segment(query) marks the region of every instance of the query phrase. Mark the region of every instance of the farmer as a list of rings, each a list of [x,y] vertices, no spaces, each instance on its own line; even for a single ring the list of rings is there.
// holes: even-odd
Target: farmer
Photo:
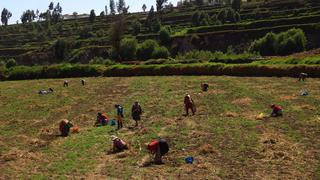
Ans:
[[[271,117],[283,116],[281,115],[283,115],[283,111],[282,107],[274,104],[271,105],[272,110]]]
[[[59,125],[59,129],[61,133],[61,136],[65,137],[69,135],[70,129],[72,126],[73,128],[73,124],[69,121],[65,119],[61,121]]]
[[[64,80],[63,87],[68,87],[69,83],[69,81],[68,80]]]
[[[299,81],[305,81],[305,80],[308,76],[308,74],[306,73],[300,73],[299,76]]]
[[[123,122],[124,114],[124,110],[122,106],[118,104],[116,105],[115,106],[117,113],[117,119],[118,123],[117,121],[118,126],[118,130],[121,128],[123,128]]]
[[[162,156],[164,156],[169,150],[169,146],[166,140],[164,139],[160,139],[158,140],[154,140],[150,143],[148,144],[147,149],[148,149],[150,153],[155,154],[154,161],[155,164],[163,164],[162,160]]]
[[[184,102],[185,106],[186,115],[189,115],[189,110],[190,108],[194,116],[195,112],[195,106],[194,102],[189,94],[186,94],[184,98]]]
[[[206,83],[202,83],[201,86],[202,91],[208,91],[209,85]]]
[[[87,82],[83,79],[81,79],[81,82],[84,87],[86,83]]]
[[[98,126],[96,125],[100,125],[104,126],[108,124],[109,119],[106,115],[99,112],[97,115],[97,119],[95,125]]]
[[[138,126],[138,121],[142,118],[140,117],[142,113],[142,109],[139,103],[137,102],[135,102],[132,107],[131,111],[132,113],[132,117],[135,121],[136,122],[135,126]]]
[[[53,93],[53,89],[51,88],[47,89],[49,90],[39,90],[38,94],[42,94],[41,95]]]
[[[111,138],[113,142],[113,151],[114,153],[121,152],[128,149],[127,143],[121,139],[114,135],[112,135]]]

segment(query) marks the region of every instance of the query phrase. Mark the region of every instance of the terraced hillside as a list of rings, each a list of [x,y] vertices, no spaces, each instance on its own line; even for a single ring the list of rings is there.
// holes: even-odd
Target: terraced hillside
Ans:
[[[320,47],[319,35],[320,3],[311,3],[301,0],[292,0],[278,1],[274,0],[267,3],[244,3],[240,12],[241,21],[237,23],[227,22],[223,24],[217,25],[212,24],[207,26],[194,27],[192,24],[192,16],[195,11],[203,11],[213,18],[225,7],[217,6],[197,6],[173,8],[165,10],[161,17],[161,24],[170,26],[172,30],[171,35],[173,39],[170,45],[167,45],[170,50],[173,57],[178,53],[193,49],[209,50],[214,51],[218,50],[225,51],[230,45],[238,52],[242,52],[246,50],[252,41],[263,36],[270,31],[277,32],[285,31],[293,27],[300,28],[305,32],[308,39],[308,44],[307,48],[311,49]],[[65,62],[77,63],[75,62],[87,63],[95,57],[101,57],[105,59],[111,58],[111,46],[109,30],[113,22],[117,21],[118,15],[113,16],[109,15],[104,17],[97,17],[93,23],[90,23],[88,18],[74,19],[66,20],[57,24],[48,25],[46,22],[34,23],[28,23],[24,25],[11,25],[7,27],[1,27],[0,34],[0,58],[4,59],[13,58],[20,64],[24,65],[60,63],[62,60],[55,56],[55,52],[54,45],[57,39],[64,39],[67,43],[68,51],[63,60]],[[126,32],[126,36],[134,36],[141,42],[148,39],[158,39],[158,33],[150,32],[145,25],[147,13],[133,13],[125,16],[128,28]],[[138,35],[134,35],[130,25],[136,20],[140,21],[143,25]],[[198,40],[194,45],[194,39]]]
[[[0,82],[0,179],[142,179],[156,178],[162,179],[320,179],[320,173],[320,133],[319,102],[320,94],[317,90],[320,84],[319,79],[309,79],[304,83],[292,78],[247,78],[197,76],[183,77],[170,77],[95,78],[87,78],[88,86],[80,86],[80,79],[70,79],[70,87],[63,88],[61,79]],[[170,145],[170,152],[164,159],[165,165],[143,166],[143,162],[147,162],[149,157],[144,144],[157,137],[166,138]],[[93,127],[96,113],[100,111],[105,112],[111,117],[115,116],[114,103],[123,103],[125,110],[125,128],[119,131],[110,126]],[[65,117],[80,127],[80,133],[66,138],[58,137],[58,122]],[[117,154],[107,154],[111,147],[110,135],[116,134],[128,142],[130,147],[128,151]],[[183,116],[183,97],[186,92],[191,94],[199,110],[195,116]],[[132,104],[137,99],[144,109],[141,126],[135,128],[129,112]],[[271,103],[280,104],[284,109],[284,117],[257,120],[256,116],[262,112],[269,113]],[[56,91],[48,95],[38,95],[36,90],[51,87]],[[208,92],[200,92],[200,82],[208,82],[210,87]],[[184,159],[188,156],[193,156],[196,162],[191,165],[185,164]],[[309,89],[309,96],[300,96],[301,89]]]

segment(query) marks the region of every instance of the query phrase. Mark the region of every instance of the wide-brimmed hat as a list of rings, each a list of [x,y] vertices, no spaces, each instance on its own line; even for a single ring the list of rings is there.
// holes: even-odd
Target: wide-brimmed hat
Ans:
[[[111,137],[112,141],[116,141],[114,140],[119,139],[117,136],[113,135]]]

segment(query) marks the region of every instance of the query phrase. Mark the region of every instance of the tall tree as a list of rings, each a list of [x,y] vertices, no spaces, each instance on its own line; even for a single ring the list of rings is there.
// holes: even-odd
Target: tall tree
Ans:
[[[115,4],[114,0],[110,0],[110,6],[109,4],[110,8],[110,13],[111,15],[115,15],[116,11],[115,10]]]
[[[124,9],[126,6],[126,4],[124,0],[119,0],[117,3],[117,10],[119,14],[122,14],[124,10]]]
[[[8,10],[5,8],[4,8],[1,14],[1,21],[3,25],[7,26],[8,24],[8,20],[12,17],[12,13]]]
[[[169,0],[156,0],[156,4],[157,10],[158,12],[162,10],[164,6],[167,2]]]
[[[62,6],[61,8],[60,3],[58,3],[54,8],[52,14],[52,18],[53,22],[57,23],[61,18],[62,20]]]
[[[22,20],[20,21],[24,24],[28,22],[32,22],[35,18],[36,16],[33,10],[28,10],[24,12],[23,13],[20,19]]]
[[[105,9],[105,15],[108,15],[108,6],[106,4]]]
[[[55,3],[51,2],[48,7],[49,7],[49,9],[51,12],[54,8],[54,4]]]
[[[143,10],[143,12],[145,12],[147,8],[146,4],[143,4],[142,8]]]
[[[121,40],[125,32],[127,27],[126,25],[126,21],[124,16],[122,15],[120,15],[117,20],[113,23],[110,29],[110,39],[113,49],[113,51],[117,59],[119,57],[120,43]]]
[[[91,23],[93,23],[95,19],[96,15],[94,10],[93,9],[90,11],[90,15],[89,19]]]

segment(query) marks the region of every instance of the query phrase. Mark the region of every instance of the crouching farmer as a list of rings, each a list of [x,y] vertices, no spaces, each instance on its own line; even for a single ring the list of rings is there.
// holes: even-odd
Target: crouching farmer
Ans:
[[[70,129],[72,126],[73,128],[73,124],[69,121],[65,119],[61,121],[59,125],[59,129],[61,134],[61,136],[66,137],[69,135]]]
[[[191,109],[193,115],[195,115],[196,109],[194,102],[189,94],[186,94],[184,98],[184,102],[185,106],[186,115],[189,115],[189,109]]]
[[[111,136],[113,143],[113,153],[116,153],[121,152],[128,149],[128,147],[125,141],[124,141],[118,137],[114,135]]]
[[[206,92],[207,90],[208,92],[209,85],[206,83],[202,83],[201,86],[202,91]]]
[[[274,104],[271,105],[272,110],[271,117],[275,117],[282,116],[283,115],[283,111],[282,107]]]
[[[154,161],[155,164],[163,164],[162,160],[162,156],[163,156],[168,153],[169,149],[169,146],[166,140],[164,139],[160,139],[158,140],[153,140],[149,145],[148,143],[147,149],[151,152],[149,153],[155,154]]]
[[[100,125],[104,126],[108,124],[109,119],[106,115],[99,112],[97,115],[97,119],[95,125],[95,126],[99,126]]]
[[[299,76],[299,81],[305,81],[305,80],[308,76],[308,74],[306,73],[300,73]]]

